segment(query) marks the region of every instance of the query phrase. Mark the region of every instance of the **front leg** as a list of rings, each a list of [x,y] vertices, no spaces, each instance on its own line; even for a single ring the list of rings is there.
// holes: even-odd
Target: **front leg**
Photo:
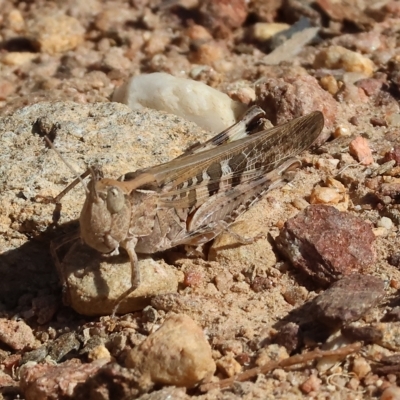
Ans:
[[[140,276],[140,271],[138,263],[138,258],[135,250],[138,239],[137,237],[133,237],[120,244],[127,252],[130,260],[131,266],[131,287],[119,296],[115,302],[115,305],[112,313],[112,317],[115,317],[121,302],[140,286],[141,281]]]

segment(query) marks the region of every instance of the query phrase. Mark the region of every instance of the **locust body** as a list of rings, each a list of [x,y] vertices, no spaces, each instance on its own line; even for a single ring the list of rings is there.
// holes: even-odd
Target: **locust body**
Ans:
[[[102,253],[117,253],[120,246],[127,250],[132,268],[132,291],[140,285],[137,253],[151,254],[183,244],[196,246],[208,242],[225,230],[244,212],[261,198],[270,190],[283,185],[288,181],[288,172],[294,171],[300,164],[294,157],[312,145],[324,126],[323,114],[317,111],[289,122],[283,125],[253,133],[255,126],[265,113],[259,108],[253,106],[237,124],[203,144],[194,146],[181,156],[167,163],[125,174],[119,180],[92,178],[80,218],[81,238],[90,246]]]

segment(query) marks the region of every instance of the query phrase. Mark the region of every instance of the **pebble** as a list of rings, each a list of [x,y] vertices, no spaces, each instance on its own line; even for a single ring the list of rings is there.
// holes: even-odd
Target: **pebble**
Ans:
[[[337,127],[336,127],[335,131],[334,129],[333,136],[334,138],[347,137],[351,136],[351,132],[349,128],[345,126],[341,125]]]
[[[248,14],[248,2],[245,0],[232,0],[228,1],[224,0],[204,0],[199,3],[200,5],[199,10],[201,22],[205,26],[218,36],[224,36],[228,34],[230,30],[238,28],[245,22]]]
[[[15,350],[23,350],[30,349],[34,348],[36,344],[36,340],[32,330],[24,321],[9,320],[4,318],[0,318],[0,341],[6,344]]]
[[[339,83],[335,78],[334,76],[330,75],[325,75],[327,76],[323,76],[320,80],[320,84],[322,88],[326,90],[333,96],[339,91],[340,87]]]
[[[83,244],[74,247],[63,260],[63,274],[68,286],[68,304],[82,315],[102,315],[111,314],[120,295],[130,288],[131,283],[131,266],[129,260],[122,254],[113,259],[113,263],[109,263],[96,251]],[[176,292],[178,287],[178,277],[176,269],[161,261],[157,262],[151,259],[138,260],[141,276],[141,285],[119,304],[118,313],[126,313],[142,309],[149,304],[152,296],[165,293]],[[99,286],[98,281],[100,276],[104,283]]]
[[[342,197],[342,196],[336,188],[323,187],[317,186],[312,191],[310,198],[310,203],[313,204],[337,204],[341,201]]]
[[[49,355],[51,359],[57,362],[61,361],[64,357],[72,351],[80,349],[80,343],[76,337],[75,333],[69,332],[62,335],[55,340],[51,345],[49,349]]]
[[[400,400],[400,388],[396,386],[390,386],[384,390],[380,398],[380,400]]]
[[[2,61],[5,65],[14,66],[20,66],[29,62],[30,62],[39,56],[35,53],[27,52],[8,52],[3,55],[1,59]]]
[[[390,230],[392,228],[393,224],[392,220],[390,218],[386,217],[382,217],[378,222],[377,225],[378,227],[382,227],[388,230]]]
[[[360,379],[364,378],[370,371],[371,373],[371,367],[367,360],[363,357],[359,357],[354,359],[352,367],[352,372],[354,372],[357,376]]]
[[[374,329],[381,333],[382,337],[378,344],[388,349],[395,351],[400,351],[400,322],[384,322],[376,323],[372,325]]]
[[[62,14],[55,13],[55,14],[45,16],[41,15],[28,23],[28,35],[32,41],[41,51],[52,55],[69,51],[74,49],[83,42],[84,38],[85,30],[78,20],[72,17]]]
[[[281,31],[289,29],[290,25],[283,23],[274,23],[258,22],[253,25],[252,30],[252,37],[256,40],[261,42],[266,41]]]
[[[313,312],[314,318],[324,323],[329,326],[336,327],[341,326],[360,319],[365,313],[376,305],[385,296],[385,286],[382,280],[373,276],[358,274],[352,274],[339,280],[312,301]]]
[[[316,376],[317,375],[312,374],[306,381],[302,383],[300,387],[303,392],[307,394],[311,392],[318,392],[319,389],[322,382],[323,381]]]
[[[83,364],[77,359],[72,359],[56,366],[48,364],[25,365],[25,368],[21,371],[20,384],[21,389],[24,395],[27,400],[56,400],[62,398],[74,398],[75,390],[78,385],[84,383],[98,371],[108,361],[104,359],[98,360],[91,363]]]
[[[200,82],[182,78],[177,78],[166,73],[154,73],[136,76],[132,78],[114,92],[112,100],[126,104],[132,109],[136,110],[146,107],[163,111],[180,116],[194,122],[205,129],[215,132],[221,131],[235,123],[245,110],[245,106],[238,102],[233,101],[227,95]]]
[[[334,282],[342,276],[363,271],[373,263],[376,257],[373,247],[375,239],[371,226],[363,220],[346,212],[340,212],[331,206],[323,205],[310,205],[309,207],[287,221],[276,240],[277,247],[292,263],[296,267],[300,269],[314,280],[325,286]]]
[[[349,151],[351,155],[355,157],[357,161],[358,161],[363,165],[368,165],[373,164],[374,160],[372,156],[372,152],[369,146],[368,140],[362,137],[363,136],[359,136],[354,139],[354,141],[353,139],[349,145]]]
[[[217,360],[216,365],[219,371],[223,373],[226,377],[231,377],[241,372],[241,366],[235,359],[232,355],[227,355]]]
[[[201,328],[189,317],[183,314],[179,314],[168,317],[157,331],[151,334],[137,347],[130,351],[127,356],[126,361],[126,367],[140,371],[142,384],[144,387],[151,383],[173,385],[181,387],[193,387],[201,381],[211,377],[214,373],[216,369],[216,365],[212,357],[211,347],[207,341]]]
[[[325,120],[325,128],[315,143],[319,145],[329,138],[331,129],[334,125],[336,119],[337,109],[337,103],[329,93],[322,89],[315,78],[309,75],[291,77],[287,76],[283,78],[268,78],[259,82],[256,86],[256,104],[265,110],[267,118],[275,125],[281,124],[293,119],[307,114],[316,110],[323,112]]]
[[[100,360],[102,359],[108,362],[110,362],[112,359],[111,355],[108,349],[103,345],[99,345],[88,352],[88,360],[91,361]]]
[[[314,68],[343,69],[349,72],[361,72],[368,77],[372,76],[375,69],[375,64],[368,58],[356,52],[347,49],[341,46],[331,46],[326,49],[322,49],[316,56],[314,64]]]

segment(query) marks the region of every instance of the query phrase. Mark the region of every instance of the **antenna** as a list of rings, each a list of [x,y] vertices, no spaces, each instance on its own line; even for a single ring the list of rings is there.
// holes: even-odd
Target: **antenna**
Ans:
[[[81,182],[85,190],[86,194],[90,194],[89,190],[85,184],[83,180],[83,178],[89,175],[90,171],[91,170],[87,171],[81,175],[78,174],[74,169],[59,152],[55,147],[53,143],[50,140],[46,134],[44,138],[46,142],[49,146],[58,156],[70,170],[76,177],[76,179],[69,185],[55,198],[56,202],[57,202],[73,187],[79,182]]]

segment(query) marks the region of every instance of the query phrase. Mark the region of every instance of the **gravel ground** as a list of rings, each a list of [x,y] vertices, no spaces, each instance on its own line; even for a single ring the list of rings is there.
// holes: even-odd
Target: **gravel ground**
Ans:
[[[0,0],[0,373],[0,395],[7,399],[191,399],[300,399],[399,399],[400,275],[399,225],[400,173],[400,1],[263,0],[215,0],[47,1],[23,2]],[[251,244],[241,244],[228,232],[219,236],[197,255],[182,247],[139,258],[144,284],[120,308],[121,315],[112,318],[113,300],[130,285],[130,266],[126,252],[116,256],[102,255],[78,241],[64,239],[75,235],[85,194],[78,184],[57,205],[51,202],[75,177],[42,139],[47,133],[60,153],[79,172],[96,163],[107,177],[115,179],[123,174],[173,160],[196,142],[203,142],[217,133],[208,130],[224,112],[235,113],[255,104],[263,108],[271,125],[281,124],[319,109],[324,115],[326,125],[315,146],[298,157],[302,165],[291,183],[270,192],[230,228],[241,236],[257,238]],[[198,81],[226,94],[226,110],[214,105],[213,96],[205,87],[173,108],[151,100],[147,108],[111,101],[114,91],[132,77],[157,72]],[[158,76],[150,85],[141,83],[147,97],[162,96],[162,87],[174,88],[173,80]],[[190,102],[215,110],[216,117],[190,118]],[[52,258],[50,243],[57,248]]]

